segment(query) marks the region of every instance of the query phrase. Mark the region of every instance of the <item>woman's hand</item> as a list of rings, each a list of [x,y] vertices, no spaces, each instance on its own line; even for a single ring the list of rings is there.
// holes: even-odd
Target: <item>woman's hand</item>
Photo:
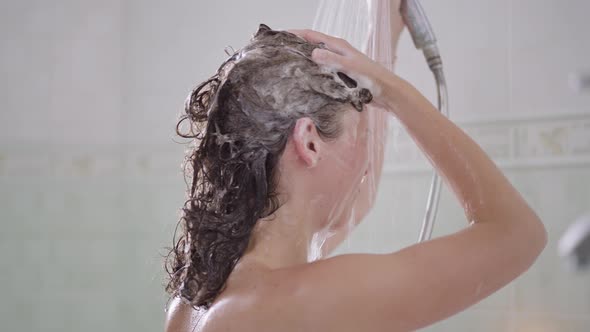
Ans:
[[[358,50],[353,47],[350,43],[343,39],[331,36],[312,30],[288,30],[293,33],[303,38],[312,43],[321,43],[325,45],[325,49],[317,48],[312,52],[312,60],[319,64],[331,67],[346,74],[357,81],[360,86],[369,89],[373,95],[373,100],[377,106],[384,106],[385,104],[383,93],[386,83],[396,76],[393,73]]]

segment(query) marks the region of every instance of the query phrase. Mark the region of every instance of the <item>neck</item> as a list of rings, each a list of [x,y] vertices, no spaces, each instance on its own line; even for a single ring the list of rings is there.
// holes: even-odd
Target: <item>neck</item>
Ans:
[[[243,257],[243,260],[251,260],[256,261],[272,269],[276,269],[284,267],[306,263],[315,259],[316,250],[314,250],[317,241],[318,235],[312,226],[319,224],[311,218],[317,217],[309,202],[298,202],[290,200],[279,208],[274,214],[266,218],[259,219],[253,231],[249,247]]]

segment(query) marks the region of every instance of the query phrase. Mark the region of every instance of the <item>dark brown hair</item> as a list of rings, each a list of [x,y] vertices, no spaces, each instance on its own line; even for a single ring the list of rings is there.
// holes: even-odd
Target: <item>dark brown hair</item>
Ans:
[[[271,30],[268,26],[262,24],[248,45],[234,54],[222,64],[217,73],[194,89],[187,100],[184,111],[175,130],[180,137],[193,139],[193,145],[185,159],[185,178],[190,184],[179,224],[180,237],[175,235],[172,247],[166,259],[166,268],[169,278],[166,290],[172,296],[180,296],[196,307],[208,308],[223,288],[230,273],[248,246],[252,231],[257,221],[274,213],[281,206],[276,191],[279,177],[277,164],[298,118],[305,117],[311,118],[323,139],[335,139],[340,133],[340,116],[348,103],[359,111],[373,98],[369,91],[356,86],[356,82],[343,74],[318,65],[311,60],[311,51],[320,45],[312,44],[289,32]],[[188,130],[182,133],[180,128],[188,120]]]

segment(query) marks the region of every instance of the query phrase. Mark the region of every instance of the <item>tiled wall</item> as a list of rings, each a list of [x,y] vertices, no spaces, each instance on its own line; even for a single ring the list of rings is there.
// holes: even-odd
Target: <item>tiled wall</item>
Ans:
[[[174,122],[191,85],[209,76],[225,57],[224,46],[240,47],[262,21],[275,28],[310,27],[317,1],[188,1],[72,1],[43,2],[27,0],[0,3],[0,220],[2,227],[0,234],[0,331],[160,331],[163,325],[162,248],[169,244],[185,188],[180,172],[183,147],[173,142]],[[587,331],[590,327],[590,274],[573,275],[564,270],[556,252],[556,240],[574,218],[590,210],[590,93],[576,93],[566,85],[570,72],[590,67],[587,14],[590,8],[588,1],[526,0],[512,1],[423,0],[437,33],[446,67],[453,118],[490,153],[543,219],[550,234],[550,244],[531,270],[511,284],[469,310],[426,330],[435,331]],[[417,238],[430,178],[429,167],[403,132],[393,130],[386,168],[375,209],[339,251],[388,252],[410,244]],[[432,79],[406,33],[400,45],[398,71],[433,99]],[[459,205],[445,187],[434,236],[461,229],[466,223]]]

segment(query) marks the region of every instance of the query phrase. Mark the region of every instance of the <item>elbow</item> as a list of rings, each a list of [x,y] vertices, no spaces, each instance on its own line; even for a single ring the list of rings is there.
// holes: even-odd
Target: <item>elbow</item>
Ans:
[[[525,271],[533,265],[538,259],[547,245],[548,241],[548,234],[541,220],[537,218],[534,229],[531,229],[531,237],[530,250],[530,258]]]
[[[540,252],[547,246],[548,240],[548,233],[545,227],[540,219],[538,219],[538,223],[539,231],[538,239],[540,246],[539,252]]]
[[[528,226],[526,231],[529,239],[528,244],[528,249],[531,260],[530,264],[534,263],[546,247],[548,243],[548,233],[545,227],[540,219],[535,215],[535,216]]]
[[[547,245],[548,241],[548,234],[541,220],[536,217],[522,224],[514,232],[511,237],[514,245],[511,251],[514,259],[515,277],[525,272],[534,265]]]
[[[540,219],[534,213],[532,218],[520,219],[519,223],[515,221],[510,223],[509,238],[513,246],[511,251],[516,259],[515,263],[520,274],[529,269],[536,261],[546,247],[548,242],[548,232]]]
[[[548,233],[542,221],[536,213],[531,209],[530,209],[528,213],[523,215],[524,220],[526,221],[520,224],[524,226],[521,230],[521,233],[524,238],[528,239],[528,245],[533,256],[535,260],[541,253],[547,245],[548,241]]]
[[[533,212],[533,218],[531,218],[529,229],[530,229],[531,238],[531,242],[535,244],[539,255],[546,246],[548,242],[548,233],[541,219],[537,215],[537,214]]]

